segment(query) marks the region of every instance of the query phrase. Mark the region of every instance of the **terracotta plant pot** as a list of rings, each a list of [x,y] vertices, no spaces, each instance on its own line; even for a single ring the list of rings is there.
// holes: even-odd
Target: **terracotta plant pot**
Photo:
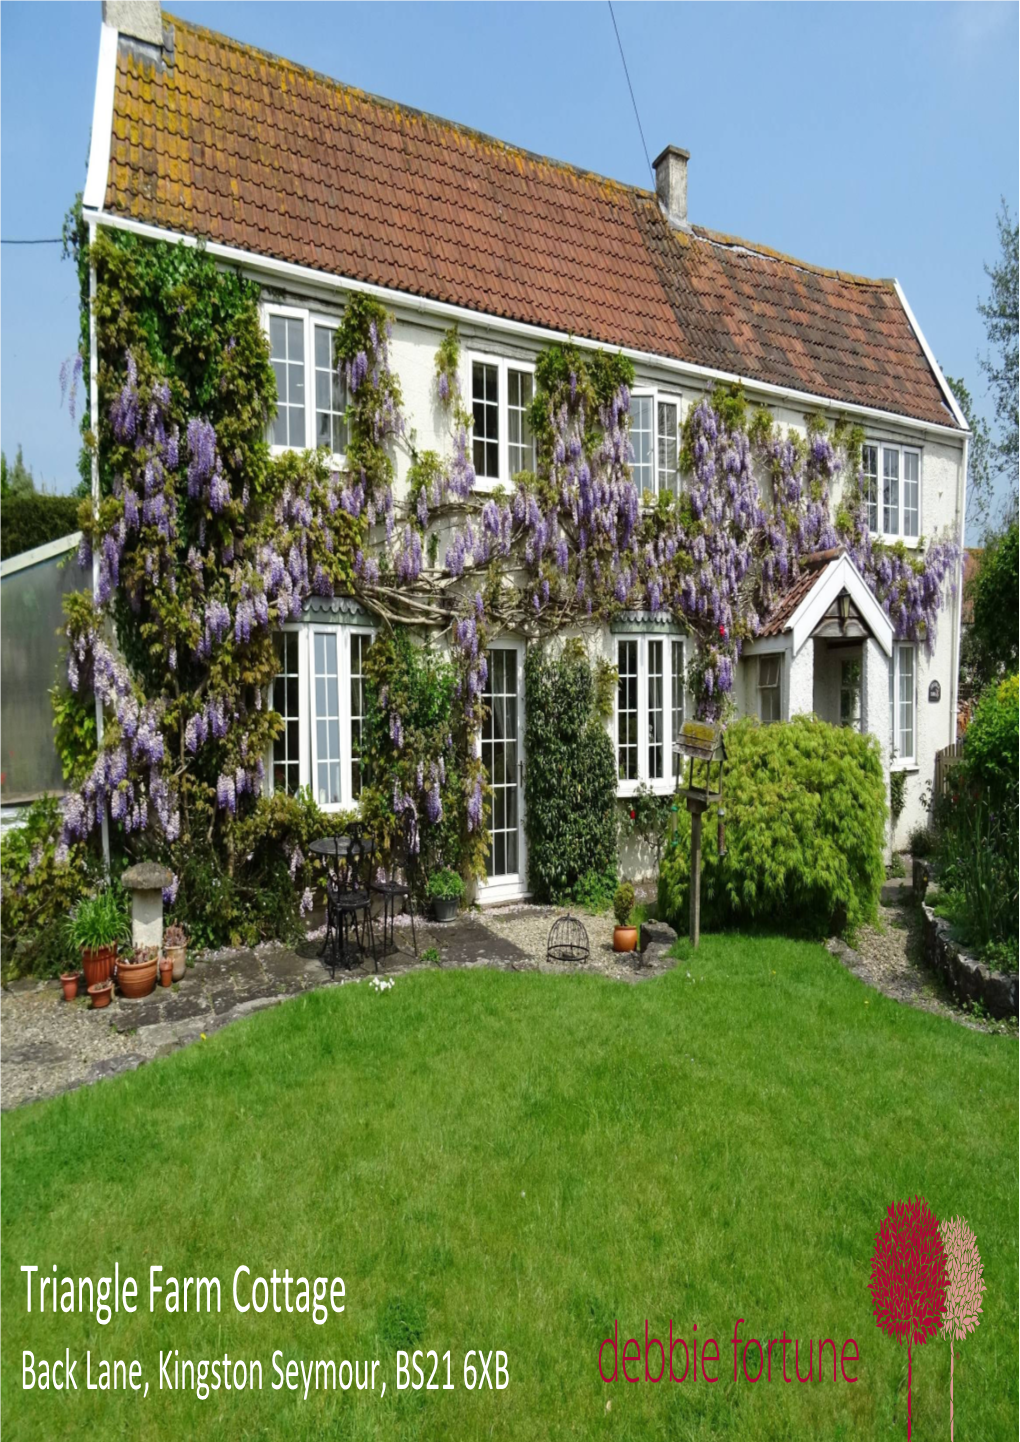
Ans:
[[[112,945],[94,950],[82,950],[82,961],[87,988],[107,980],[111,978],[116,959],[116,946]]]
[[[155,988],[157,976],[157,957],[141,962],[129,962],[122,960],[118,963],[117,980],[122,996],[127,999],[139,999],[149,995]]]
[[[187,949],[185,945],[178,947],[166,947],[164,957],[172,962],[172,978],[174,982],[179,982],[185,978]]]
[[[92,1000],[93,1009],[101,1009],[109,1005],[113,991],[113,981],[108,979],[102,982],[88,986],[88,993]]]
[[[60,976],[65,1001],[72,1001],[77,997],[80,974],[76,972],[74,973],[65,973]]]
[[[613,935],[613,948],[616,953],[633,952],[637,946],[638,928],[629,926],[616,926]]]
[[[159,975],[160,985],[164,987],[171,987],[173,980],[173,961],[168,957],[164,957],[159,959]]]

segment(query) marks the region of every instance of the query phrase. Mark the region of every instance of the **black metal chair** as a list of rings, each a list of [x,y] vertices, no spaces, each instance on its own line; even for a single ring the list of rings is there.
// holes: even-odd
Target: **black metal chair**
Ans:
[[[414,955],[418,956],[414,916],[413,889],[413,874],[418,852],[418,837],[417,818],[410,809],[404,811],[400,834],[391,851],[390,866],[383,880],[372,880],[369,891],[383,898],[382,931],[382,943],[384,956],[387,948],[387,921],[389,924],[389,945],[395,949],[395,918],[398,900],[405,902],[410,917]]]
[[[355,965],[351,936],[352,929],[360,953],[364,954],[366,937],[370,943],[375,969],[378,970],[369,885],[373,854],[372,845],[353,827],[345,850],[336,839],[334,870],[327,880],[327,930],[326,943],[330,951],[332,972],[334,976],[338,964]]]

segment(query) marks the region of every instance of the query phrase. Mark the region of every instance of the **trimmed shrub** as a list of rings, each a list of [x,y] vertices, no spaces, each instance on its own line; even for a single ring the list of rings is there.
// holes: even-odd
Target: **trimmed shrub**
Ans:
[[[886,800],[879,750],[873,738],[805,716],[764,727],[750,717],[727,728],[723,804],[726,815],[726,855],[719,860],[715,807],[705,813],[702,836],[702,922],[707,929],[732,924],[760,923],[821,935],[852,933],[859,925],[875,920],[884,871]],[[676,833],[666,847],[659,875],[659,912],[682,933],[688,926],[691,819],[682,803],[678,808]]]
[[[25,495],[8,497],[3,502],[0,514],[0,557],[4,560],[75,532],[78,528],[79,497],[31,493]]]
[[[525,666],[525,730],[527,765],[525,769],[526,821],[529,883],[536,900],[560,899],[591,889],[592,879],[616,876],[616,766],[613,746],[599,715],[596,678],[581,647],[568,645],[559,659],[550,659],[537,647],[529,648]]]
[[[980,697],[964,738],[964,757],[970,778],[995,796],[1018,787],[1018,749],[1020,745],[1020,693],[1017,674],[987,688]]]

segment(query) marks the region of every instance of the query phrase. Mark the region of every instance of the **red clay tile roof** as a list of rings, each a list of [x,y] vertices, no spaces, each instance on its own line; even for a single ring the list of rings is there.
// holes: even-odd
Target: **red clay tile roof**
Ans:
[[[830,563],[842,554],[841,547],[809,554],[801,558],[801,568],[799,574],[786,591],[776,596],[771,610],[759,632],[759,637],[779,636],[785,632],[794,613],[822,576]]]
[[[156,67],[123,38],[119,46],[106,211],[175,231],[379,286],[821,395],[952,426],[955,422],[890,280],[872,281],[811,267],[697,227],[690,235],[670,229],[653,194],[530,154],[464,128],[380,99],[180,20],[165,16],[173,31],[173,63]]]

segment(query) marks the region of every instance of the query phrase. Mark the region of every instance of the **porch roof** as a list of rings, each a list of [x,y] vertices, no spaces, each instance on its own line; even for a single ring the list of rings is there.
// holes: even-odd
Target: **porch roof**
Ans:
[[[762,639],[788,634],[792,635],[792,649],[795,656],[823,622],[829,608],[843,591],[847,592],[861,620],[888,656],[892,654],[893,634],[892,625],[849,556],[841,547],[803,556],[799,574],[787,589],[778,596],[759,634]]]

